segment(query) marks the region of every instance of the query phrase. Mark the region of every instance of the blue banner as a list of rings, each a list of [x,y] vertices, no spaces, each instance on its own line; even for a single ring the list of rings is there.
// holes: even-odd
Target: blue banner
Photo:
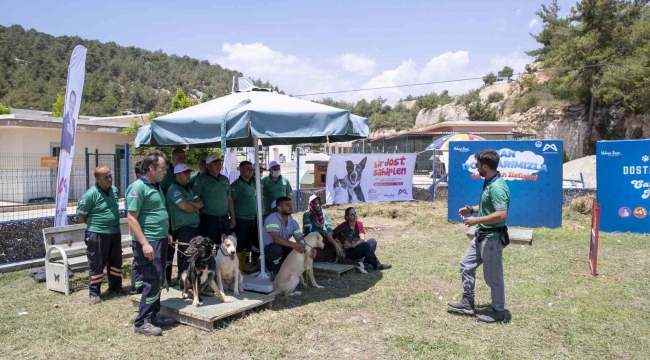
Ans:
[[[563,193],[562,186],[563,142],[559,140],[522,140],[518,141],[455,141],[449,145],[448,197],[448,220],[461,221],[457,210],[466,205],[477,206],[484,181],[477,172],[474,154],[484,149],[493,149],[499,153],[500,159],[498,170],[507,182],[511,196],[507,222],[507,226],[559,228],[562,223],[562,205]]]
[[[601,205],[601,215],[600,230],[606,232],[621,232],[650,233],[650,219],[647,214],[650,204],[650,140],[644,140],[604,141],[597,142],[596,150],[597,176],[597,200]]]

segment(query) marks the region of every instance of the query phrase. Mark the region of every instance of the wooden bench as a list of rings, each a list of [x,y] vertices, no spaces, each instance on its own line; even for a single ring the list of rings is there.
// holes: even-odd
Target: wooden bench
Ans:
[[[509,228],[508,233],[511,244],[532,245],[533,235],[533,229],[517,229]],[[472,226],[467,230],[466,235],[469,239],[471,241],[474,237],[476,226]]]
[[[66,296],[70,294],[70,289],[68,275],[68,271],[80,271],[88,269],[89,266],[86,251],[85,236],[86,224],[79,224],[61,227],[47,228],[43,229],[43,236],[46,254],[45,259],[46,282],[47,290],[51,290],[65,293]],[[123,258],[127,258],[132,257],[131,236],[129,227],[126,218],[122,218],[120,222],[122,253]]]

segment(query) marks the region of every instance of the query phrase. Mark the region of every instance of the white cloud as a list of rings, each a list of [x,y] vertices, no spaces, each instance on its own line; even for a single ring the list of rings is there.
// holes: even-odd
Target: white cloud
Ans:
[[[376,65],[375,61],[366,57],[362,55],[349,53],[339,55],[337,62],[343,69],[349,72],[356,73],[362,75],[371,75],[375,69]]]
[[[534,29],[532,28],[540,27],[541,24],[540,23],[537,18],[533,18],[530,22],[529,25],[529,29]]]
[[[364,84],[362,88],[371,88],[421,83],[444,81],[456,79],[462,74],[462,78],[470,78],[479,77],[478,73],[469,68],[469,53],[465,51],[457,51],[455,52],[447,52],[432,58],[424,67],[419,68],[413,60],[405,60],[396,68],[384,71]],[[376,90],[364,92],[365,98],[375,98],[379,96],[388,99],[390,103],[394,102],[409,95],[419,95],[432,92],[440,92],[447,89],[451,94],[459,94],[478,87],[482,83],[480,80],[470,81],[445,83]]]
[[[244,44],[238,43],[234,44],[224,43],[221,49],[225,56],[208,56],[208,60],[227,68],[240,71],[246,76],[267,80],[287,93],[300,94],[353,89],[353,81],[340,78],[333,73],[313,64],[309,60],[301,59],[292,55],[273,50],[261,43]]]
[[[493,57],[490,61],[490,71],[493,71],[495,74],[506,66],[513,68],[515,74],[523,72],[525,70],[525,66],[533,61],[533,58],[521,53],[516,51],[504,56],[498,55]]]
[[[206,57],[210,61],[230,69],[241,71],[245,76],[267,80],[289,94],[297,95],[357,89],[361,89],[434,82],[471,78],[480,78],[491,71],[497,72],[507,65],[513,68],[516,73],[523,71],[525,66],[532,59],[519,52],[493,57],[488,64],[474,64],[470,62],[470,53],[466,51],[449,51],[433,57],[425,64],[419,66],[413,59],[405,59],[396,67],[379,71],[377,75],[366,81],[367,75],[377,71],[377,65],[374,60],[357,54],[343,54],[316,64],[306,58],[302,58],[272,49],[261,43],[244,44],[240,43],[225,43],[221,48],[221,54]],[[446,90],[454,96],[482,86],[482,80],[452,82],[376,90],[309,96],[303,99],[315,100],[330,97],[338,100],[357,101],[363,98],[370,100],[380,96],[392,104],[408,95],[419,95]]]

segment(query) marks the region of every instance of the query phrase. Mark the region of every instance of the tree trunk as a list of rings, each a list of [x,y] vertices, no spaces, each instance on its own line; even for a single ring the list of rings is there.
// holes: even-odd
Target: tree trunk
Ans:
[[[587,123],[587,128],[585,134],[583,149],[584,152],[583,156],[586,156],[595,154],[595,148],[592,144],[591,137],[592,139],[592,131],[594,124],[594,118],[595,98],[592,93],[590,103],[588,120]]]

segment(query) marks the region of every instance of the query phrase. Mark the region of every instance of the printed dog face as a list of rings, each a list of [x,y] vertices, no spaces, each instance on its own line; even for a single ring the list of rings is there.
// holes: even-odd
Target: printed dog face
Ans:
[[[367,157],[364,157],[359,164],[355,164],[351,161],[347,159],[346,164],[347,176],[350,182],[353,187],[357,185],[361,178],[362,173],[366,165]]]

